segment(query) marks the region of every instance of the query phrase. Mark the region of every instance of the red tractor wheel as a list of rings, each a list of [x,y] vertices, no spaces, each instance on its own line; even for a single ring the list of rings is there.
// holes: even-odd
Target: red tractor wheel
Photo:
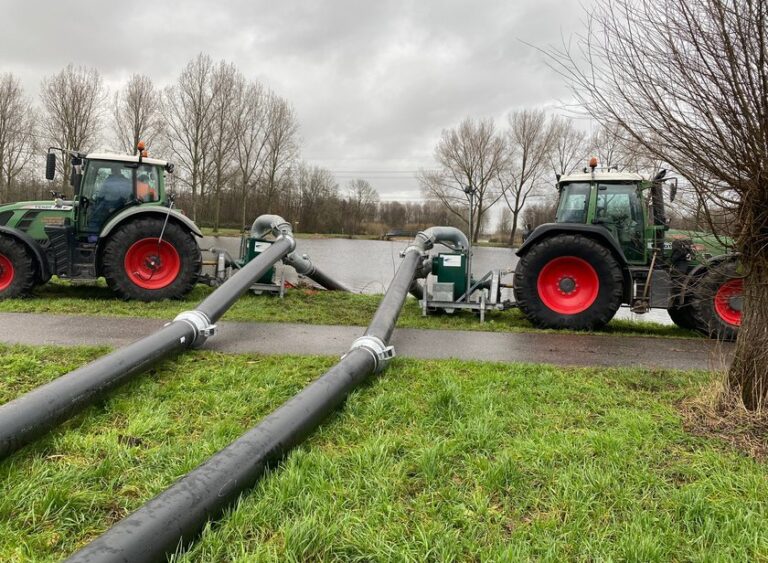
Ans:
[[[743,299],[743,280],[740,276],[736,262],[729,262],[712,265],[701,278],[694,290],[695,296],[692,302],[692,308],[700,331],[714,338],[722,340],[736,340],[742,319]]]
[[[562,234],[539,241],[523,255],[515,270],[514,291],[517,304],[529,320],[537,327],[582,330],[590,330],[604,325],[611,320],[620,306],[623,296],[623,275],[618,262],[607,248],[593,239],[577,234]]]
[[[3,254],[0,254],[0,292],[5,291],[12,283],[15,276],[15,272],[12,261],[8,257]]]
[[[35,271],[34,262],[24,246],[19,242],[11,237],[0,235],[0,299],[12,298],[26,294],[35,286]]]
[[[741,326],[743,294],[743,279],[734,279],[723,283],[717,290],[714,297],[714,307],[716,312],[721,319],[728,324],[737,327]]]
[[[202,262],[200,249],[192,234],[175,222],[168,222],[164,228],[164,217],[144,217],[121,226],[106,240],[101,257],[101,269],[110,287],[122,298],[149,301],[181,298],[191,291],[197,281]]]
[[[539,296],[544,305],[558,313],[571,315],[581,313],[589,308],[594,302],[597,297],[600,284],[597,273],[593,267],[586,260],[573,256],[555,258],[546,264],[540,271],[537,282],[537,288]]]
[[[174,281],[181,271],[181,261],[176,248],[165,240],[153,237],[142,239],[134,243],[125,253],[124,266],[128,278],[136,285],[144,289],[157,290],[165,287]]]

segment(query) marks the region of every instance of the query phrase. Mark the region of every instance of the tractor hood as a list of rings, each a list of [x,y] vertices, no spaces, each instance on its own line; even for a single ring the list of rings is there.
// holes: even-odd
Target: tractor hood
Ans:
[[[33,201],[19,202],[2,205],[0,205],[0,226],[10,226],[15,227],[20,218],[27,216],[37,216],[41,212],[53,212],[57,216],[56,212],[67,213],[71,212],[73,208],[72,202],[68,201],[58,200],[57,202],[49,201]]]
[[[33,201],[17,202],[6,204],[0,204],[0,212],[11,210],[15,211],[20,209],[25,210],[59,210],[66,211],[72,209],[73,202],[61,200],[56,202],[52,201]]]
[[[690,240],[693,246],[693,250],[699,255],[717,256],[735,252],[735,246],[732,238],[725,236],[718,236],[708,233],[698,231],[680,230],[673,229],[666,232],[665,239],[670,243],[676,240]]]

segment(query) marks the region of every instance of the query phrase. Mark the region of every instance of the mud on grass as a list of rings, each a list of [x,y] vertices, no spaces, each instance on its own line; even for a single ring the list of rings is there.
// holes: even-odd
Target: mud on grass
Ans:
[[[223,320],[250,322],[283,322],[325,325],[368,326],[380,301],[381,295],[367,295],[300,289],[288,290],[284,300],[268,295],[244,295],[226,314]],[[194,307],[211,292],[211,288],[198,286],[183,300],[148,303],[120,301],[103,283],[96,285],[78,285],[56,281],[37,288],[31,297],[0,301],[0,312],[39,313],[144,317],[171,319],[181,312]],[[414,328],[500,332],[566,332],[535,329],[518,310],[488,312],[484,324],[472,313],[435,314],[423,318],[417,300],[408,298],[396,326],[403,328]],[[698,338],[698,334],[672,325],[616,319],[596,333],[635,336]]]
[[[569,369],[546,366],[396,359],[387,371],[356,390],[339,410],[179,557],[180,561],[433,560],[765,560],[768,556],[768,488],[766,466],[714,440],[687,434],[674,406],[685,397],[695,396],[711,377],[707,373],[613,369]],[[240,435],[334,363],[337,359],[220,354],[198,350],[158,366],[27,448],[0,463],[0,561],[54,561],[70,554]],[[0,346],[0,399],[6,401],[104,352],[100,350]]]

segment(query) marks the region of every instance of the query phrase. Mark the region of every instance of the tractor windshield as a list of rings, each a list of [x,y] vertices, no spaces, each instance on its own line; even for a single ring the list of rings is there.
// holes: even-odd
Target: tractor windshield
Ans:
[[[159,201],[159,177],[157,167],[146,164],[139,165],[132,163],[94,160],[89,162],[80,193],[87,203],[84,207],[81,227],[84,232],[99,233],[107,219],[126,206],[134,202],[148,202]]]
[[[590,184],[587,182],[575,182],[573,183],[565,184],[562,188],[556,219],[557,223],[586,223],[590,191]]]

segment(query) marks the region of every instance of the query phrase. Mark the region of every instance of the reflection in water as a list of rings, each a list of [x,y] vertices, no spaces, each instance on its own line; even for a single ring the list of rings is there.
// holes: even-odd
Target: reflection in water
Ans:
[[[325,273],[359,292],[374,294],[384,293],[401,260],[400,251],[408,247],[409,241],[352,240],[346,239],[297,239],[297,252],[305,254]],[[507,248],[474,247],[471,267],[476,278],[493,269],[513,270],[517,262],[517,258],[513,251]],[[616,317],[642,321],[651,321],[672,324],[665,310],[654,310],[644,315],[637,315],[630,312],[628,308],[622,307]],[[239,251],[239,239],[231,237],[205,237],[201,243],[201,247],[206,249],[214,246],[224,248],[237,258]],[[502,278],[505,283],[512,283],[511,273]],[[438,246],[433,252],[438,252],[445,247]]]

